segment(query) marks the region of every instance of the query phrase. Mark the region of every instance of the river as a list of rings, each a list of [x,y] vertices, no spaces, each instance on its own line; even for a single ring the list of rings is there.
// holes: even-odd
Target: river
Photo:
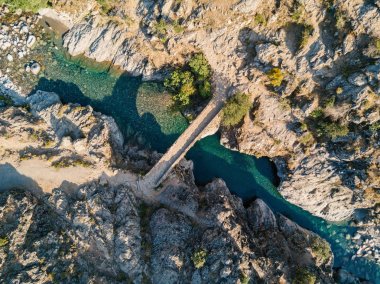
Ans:
[[[35,88],[48,91],[53,91],[60,95],[63,102],[69,102],[92,106],[95,110],[113,117],[124,135],[128,141],[136,141],[144,147],[149,147],[163,153],[187,127],[187,123],[180,113],[170,110],[170,97],[165,91],[162,85],[156,82],[142,82],[140,78],[133,77],[108,70],[103,66],[81,59],[69,59],[58,49],[54,49],[44,72]],[[269,205],[274,212],[281,213],[302,226],[320,235],[330,243],[335,257],[334,266],[343,268],[360,277],[380,283],[380,267],[372,262],[361,259],[350,260],[353,254],[350,240],[356,229],[345,224],[332,224],[314,216],[296,206],[290,204],[280,196],[276,189],[277,176],[273,164],[269,159],[263,158],[259,159],[227,149],[220,145],[218,135],[213,135],[198,142],[189,152],[186,157],[194,161],[194,174],[197,183],[201,185],[206,183],[217,177],[224,179],[230,190],[247,202],[255,198],[261,198]]]

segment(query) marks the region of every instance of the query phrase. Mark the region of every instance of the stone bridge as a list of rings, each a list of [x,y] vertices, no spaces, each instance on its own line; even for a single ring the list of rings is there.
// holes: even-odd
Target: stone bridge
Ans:
[[[214,96],[208,104],[203,110],[161,158],[157,163],[138,183],[138,187],[147,193],[158,186],[163,181],[170,171],[185,155],[196,142],[212,130],[217,131],[216,123],[217,117],[224,105],[227,93],[224,89],[218,96]],[[210,128],[215,122],[215,129],[210,129]]]

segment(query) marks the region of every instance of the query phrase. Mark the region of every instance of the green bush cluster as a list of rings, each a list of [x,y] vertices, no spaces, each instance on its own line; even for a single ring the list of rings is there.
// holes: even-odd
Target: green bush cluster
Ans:
[[[277,87],[281,86],[281,85],[283,81],[285,76],[283,72],[282,72],[280,68],[274,68],[267,72],[268,79],[269,77],[270,82],[273,87]]]
[[[188,106],[191,102],[191,97],[198,95],[201,99],[206,99],[210,97],[212,93],[210,79],[211,81],[211,68],[203,54],[197,54],[193,56],[183,68],[173,71],[168,78],[166,78],[164,82],[164,86],[169,89],[172,94],[172,97],[175,104],[180,107],[184,107]]]
[[[11,106],[13,105],[13,101],[10,97],[3,95],[0,94],[0,101],[3,105],[7,106]]]
[[[318,137],[336,138],[338,137],[345,136],[349,133],[349,129],[347,125],[342,125],[337,122],[333,121],[332,121],[327,117],[326,116],[323,109],[322,108],[318,108],[311,112],[311,113],[309,117],[310,119],[309,123],[312,127],[310,128],[314,130],[314,134]]]
[[[298,268],[295,274],[295,276],[292,282],[292,284],[315,284],[316,282],[316,276],[306,268],[302,267],[303,268]]]
[[[9,242],[8,238],[6,237],[0,237],[0,247],[2,247],[6,246]]]
[[[247,113],[249,110],[251,106],[248,95],[243,93],[238,93],[233,96],[233,97],[229,99],[223,109],[222,118],[222,125],[228,127],[237,125],[243,118]]]
[[[254,17],[254,21],[256,25],[261,25],[266,26],[267,22],[267,21],[266,17],[262,14],[256,14]]]
[[[202,268],[206,262],[207,256],[207,252],[204,250],[199,250],[195,252],[191,258],[191,259],[193,262],[194,266],[198,269]]]
[[[328,244],[323,240],[319,238],[314,238],[311,243],[311,248],[313,253],[319,261],[323,263],[329,260],[331,256],[330,248]]]
[[[0,5],[6,4],[12,11],[19,9],[30,12],[36,12],[40,9],[45,8],[51,6],[51,1],[47,0],[0,0]]]

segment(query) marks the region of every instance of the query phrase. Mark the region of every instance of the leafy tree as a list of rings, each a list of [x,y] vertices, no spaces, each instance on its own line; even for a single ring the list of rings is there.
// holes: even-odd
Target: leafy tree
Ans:
[[[182,107],[188,106],[191,102],[191,97],[198,95],[200,98],[205,99],[209,98],[212,94],[212,90],[210,81],[211,79],[211,68],[203,54],[195,54],[183,68],[173,71],[167,79],[165,80],[164,84],[169,90],[173,94],[172,98],[176,105]]]
[[[200,83],[199,90],[199,94],[202,98],[206,98],[205,99],[210,97],[212,93],[211,87],[211,83],[208,81],[204,81],[201,85]]]
[[[190,68],[193,73],[197,78],[199,81],[203,81],[210,78],[211,73],[211,69],[204,55],[200,53],[201,54],[197,54],[190,59],[189,64]]]
[[[196,93],[196,89],[194,83],[194,77],[191,72],[187,71],[183,72],[180,70],[176,70],[165,80],[164,85],[166,87],[174,93],[173,98],[174,102],[181,106],[187,106],[190,102],[190,97]]]
[[[227,127],[234,126],[240,122],[249,110],[251,106],[248,95],[243,93],[238,93],[231,98],[230,98],[223,109],[222,124],[223,125]]]

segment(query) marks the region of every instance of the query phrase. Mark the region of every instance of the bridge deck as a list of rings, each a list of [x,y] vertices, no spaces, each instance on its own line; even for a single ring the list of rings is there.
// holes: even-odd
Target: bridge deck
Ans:
[[[140,188],[151,189],[157,187],[164,179],[170,171],[184,156],[187,152],[201,137],[202,133],[219,113],[224,105],[224,96],[218,96],[213,98],[205,108],[176,141],[161,158],[157,164],[150,170],[140,182]]]

